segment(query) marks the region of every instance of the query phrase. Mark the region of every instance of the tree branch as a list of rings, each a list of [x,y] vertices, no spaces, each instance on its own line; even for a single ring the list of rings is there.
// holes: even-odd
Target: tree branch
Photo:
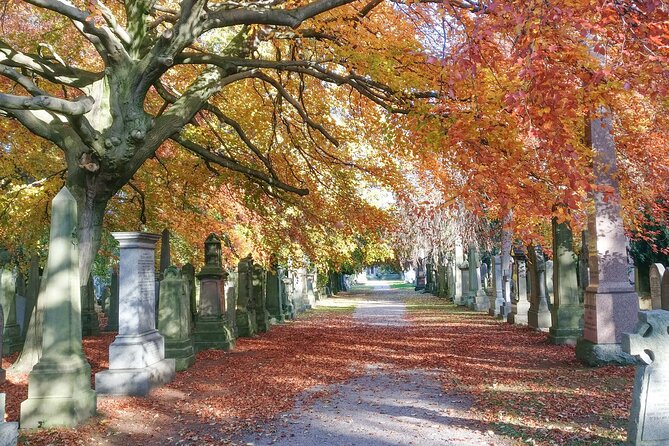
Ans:
[[[91,110],[94,102],[93,98],[86,96],[81,96],[74,101],[70,101],[50,96],[44,95],[32,97],[19,96],[0,93],[0,108],[8,109],[27,110],[45,110],[71,116],[83,115]]]
[[[198,144],[191,141],[187,140],[179,135],[175,135],[170,138],[177,142],[185,148],[207,161],[212,162],[233,171],[241,173],[253,179],[258,180],[270,186],[276,187],[287,192],[302,196],[308,195],[309,191],[305,189],[296,188],[269,176],[259,171],[240,164],[235,160],[227,156],[215,153]]]

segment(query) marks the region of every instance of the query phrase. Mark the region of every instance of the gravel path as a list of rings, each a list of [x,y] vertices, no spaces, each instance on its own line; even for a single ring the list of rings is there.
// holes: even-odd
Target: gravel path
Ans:
[[[367,374],[359,378],[323,388],[315,388],[303,394],[292,411],[280,415],[271,421],[261,430],[241,438],[241,444],[257,446],[271,445],[294,446],[395,446],[406,445],[429,446],[459,445],[463,446],[482,445],[507,445],[508,443],[492,434],[468,429],[466,412],[472,403],[466,398],[445,394],[436,376],[439,371],[422,370],[399,370],[389,365],[377,364],[367,364]],[[363,324],[401,330],[409,324],[404,318],[405,310],[404,303],[394,298],[398,293],[388,289],[375,291],[366,295],[364,300],[359,302],[353,317]],[[319,396],[315,400],[309,397],[317,392]]]

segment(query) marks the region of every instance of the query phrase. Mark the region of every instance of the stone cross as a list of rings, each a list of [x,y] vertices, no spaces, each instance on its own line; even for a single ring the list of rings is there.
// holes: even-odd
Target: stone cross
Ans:
[[[669,311],[663,310],[654,310],[638,312],[639,320],[635,332],[623,334],[621,344],[623,351],[638,358],[642,361],[642,365],[638,366],[635,377],[628,430],[628,444],[638,446],[652,446],[669,444]]]
[[[98,394],[129,395],[145,396],[154,387],[172,381],[175,376],[175,360],[165,358],[164,339],[156,329],[155,286],[155,247],[160,235],[138,232],[116,232],[111,233],[120,245],[118,324],[118,334],[109,348],[109,369],[95,374],[95,387]]]
[[[45,301],[43,316],[42,343],[42,353],[38,363],[34,366],[28,377],[28,399],[21,403],[20,422],[22,428],[61,426],[74,426],[96,414],[96,392],[91,389],[90,368],[82,348],[80,280],[77,229],[77,203],[67,188],[63,187],[52,202],[49,248],[45,278],[44,293],[40,298]]]
[[[650,290],[652,309],[662,309],[662,292],[661,287],[662,281],[665,271],[665,267],[660,263],[655,263],[650,266],[649,277]]]

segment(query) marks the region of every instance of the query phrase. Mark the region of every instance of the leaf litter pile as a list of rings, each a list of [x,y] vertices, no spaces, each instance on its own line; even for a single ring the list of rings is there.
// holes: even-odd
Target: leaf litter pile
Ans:
[[[238,339],[235,350],[228,352],[210,350],[198,353],[196,364],[186,371],[180,372],[172,383],[154,390],[149,397],[98,397],[98,415],[75,429],[47,429],[21,433],[20,444],[33,446],[60,445],[230,445],[240,433],[260,430],[268,421],[291,409],[298,397],[306,391],[364,375],[366,364],[382,364],[386,368],[437,370],[445,392],[473,399],[474,404],[458,423],[461,427],[495,433],[523,444],[546,445],[617,445],[624,441],[635,367],[586,368],[576,361],[573,347],[549,345],[546,334],[496,321],[488,316],[461,309],[439,299],[404,293],[411,325],[403,327],[384,327],[363,325],[356,322],[348,311],[315,311],[250,339]],[[27,398],[27,376],[9,373],[0,391],[7,393],[7,421],[18,421],[20,402]],[[84,349],[94,373],[107,368],[108,346],[115,338],[112,332],[84,339]],[[4,369],[15,359],[14,355],[3,360]],[[310,398],[323,397],[314,391]]]

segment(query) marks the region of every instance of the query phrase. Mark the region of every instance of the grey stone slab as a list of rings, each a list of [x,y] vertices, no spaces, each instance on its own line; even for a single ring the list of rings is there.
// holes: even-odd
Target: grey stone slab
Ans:
[[[652,309],[662,309],[662,291],[661,287],[662,279],[664,275],[665,271],[665,267],[660,263],[655,263],[650,266],[649,274],[649,278],[651,301]]]

